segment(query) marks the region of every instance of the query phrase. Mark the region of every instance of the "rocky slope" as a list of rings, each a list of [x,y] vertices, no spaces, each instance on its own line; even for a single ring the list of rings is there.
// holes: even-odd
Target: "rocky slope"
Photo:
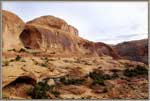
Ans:
[[[130,41],[121,43],[116,45],[115,47],[115,51],[122,57],[126,59],[137,61],[143,62],[147,64],[148,64],[148,39],[144,39],[142,40]]]
[[[78,32],[77,29],[67,24],[64,20],[51,16],[43,16],[28,22],[23,28],[22,24],[16,23],[20,18],[11,19],[11,13],[10,15],[10,23],[8,19],[9,15],[3,18],[3,26],[8,23],[7,27],[3,27],[4,31],[2,34],[4,34],[3,47],[4,49],[2,55],[3,56],[2,63],[2,94],[3,98],[8,99],[148,99],[148,65],[141,62],[131,61],[132,60],[121,59],[117,52],[110,46],[104,43],[99,42],[95,43],[84,39],[78,36]],[[14,32],[16,34],[12,37],[12,33],[3,33],[6,32]],[[24,47],[19,46],[22,41]],[[12,25],[13,21],[17,25]],[[17,26],[19,24],[20,24],[21,28]],[[8,21],[5,24],[5,20]],[[3,17],[5,14],[3,12]],[[9,41],[8,37],[11,39]],[[16,39],[17,41],[13,41]]]
[[[3,27],[2,34],[2,41],[3,39],[2,44],[3,51],[7,51],[8,50],[16,48],[14,49],[20,49],[22,46],[23,48],[23,46],[19,38],[20,33],[23,31],[25,24],[18,16],[8,11],[3,10],[2,13],[2,29]]]

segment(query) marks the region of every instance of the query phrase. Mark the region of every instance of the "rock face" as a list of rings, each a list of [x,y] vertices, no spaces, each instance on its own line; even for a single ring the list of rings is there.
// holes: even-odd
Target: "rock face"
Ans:
[[[38,18],[37,18],[31,21],[27,22],[27,24],[32,24],[39,25],[45,27],[50,27],[61,30],[67,32],[71,33],[72,34],[78,35],[78,30],[72,26],[67,24],[68,23],[63,20],[59,18],[52,16],[43,16]]]
[[[148,39],[145,39],[141,40],[132,41],[121,43],[115,46],[115,50],[116,50],[118,54],[126,59],[137,61],[143,62],[147,64],[148,64]]]
[[[60,52],[64,51],[64,52],[68,50],[69,51],[71,52],[76,51],[76,45],[78,41],[77,37],[74,35],[57,29],[51,28],[46,28],[42,26],[37,25],[27,24],[24,31],[21,33],[20,37],[25,47],[27,47],[33,49],[38,49],[46,51],[51,51]]]
[[[2,35],[2,41],[3,39],[2,44],[3,51],[6,51],[10,49],[18,49],[22,47],[23,47],[23,46],[19,38],[20,33],[22,32],[25,24],[18,16],[10,12],[3,10],[2,13],[2,28],[3,26]]]
[[[117,58],[118,56],[111,47],[103,43],[97,43],[91,42],[82,38],[78,36],[78,30],[75,28],[69,25],[63,20],[62,19],[51,16],[44,16],[40,17],[28,22],[27,23],[24,30],[21,34],[20,37],[25,47],[33,49],[38,49],[43,50],[47,52],[49,51],[53,52],[54,51],[60,53],[69,52],[69,54],[78,54],[93,55],[97,56],[108,55]]]

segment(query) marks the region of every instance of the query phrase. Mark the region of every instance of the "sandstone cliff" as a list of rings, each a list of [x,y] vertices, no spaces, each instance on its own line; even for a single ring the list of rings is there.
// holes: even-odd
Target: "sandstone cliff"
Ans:
[[[101,56],[106,55],[111,56],[115,58],[117,58],[119,57],[113,49],[109,46],[103,43],[99,42],[100,43],[95,43],[84,39],[78,36],[78,30],[75,28],[69,25],[63,20],[59,18],[57,18],[53,16],[42,16],[31,21],[27,22],[26,26],[22,33],[21,33],[20,37],[23,43],[26,48],[37,49],[42,50],[46,52],[64,53],[73,54],[88,55]]]
[[[6,51],[12,49],[18,49],[22,47],[23,47],[23,46],[19,38],[20,33],[23,31],[25,23],[16,15],[10,12],[3,10],[2,13],[2,29],[3,27],[2,34],[2,41],[3,39],[2,44],[3,51]]]

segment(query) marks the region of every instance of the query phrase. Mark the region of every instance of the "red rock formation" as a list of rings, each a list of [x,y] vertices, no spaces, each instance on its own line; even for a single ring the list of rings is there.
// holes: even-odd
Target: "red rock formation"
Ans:
[[[107,55],[117,58],[119,57],[111,47],[103,43],[96,43],[86,40],[82,38],[77,35],[78,33],[77,29],[69,25],[63,20],[62,19],[51,16],[44,16],[40,17],[28,22],[24,30],[21,34],[20,37],[25,47],[27,47],[33,49],[38,49],[46,51],[54,51],[57,53],[62,53],[67,52],[68,54],[72,54],[89,55],[100,56]]]
[[[147,64],[148,64],[148,39],[144,39],[142,40],[130,41],[121,43],[116,45],[115,47],[114,45],[114,47],[118,54],[126,59],[137,61],[143,62]]]
[[[18,49],[22,47],[23,47],[23,46],[19,38],[20,33],[22,32],[25,24],[24,23],[18,16],[10,12],[3,10],[2,13],[2,28],[3,26],[2,35],[2,45],[3,51],[6,51],[10,49]]]
[[[50,16],[45,16],[39,17],[31,21],[27,22],[27,24],[32,24],[48,27],[50,27],[62,30],[63,31],[65,31],[73,34],[78,35],[78,30],[72,26],[67,24],[68,23],[63,20],[59,18],[52,16],[48,15]]]
[[[37,25],[27,24],[24,30],[21,34],[20,37],[25,47],[27,47],[33,49],[39,49],[44,51],[48,51],[63,52],[68,51],[72,52],[76,51],[76,46],[78,41],[76,40],[78,40],[76,35],[71,34],[60,30],[52,28],[49,28]]]

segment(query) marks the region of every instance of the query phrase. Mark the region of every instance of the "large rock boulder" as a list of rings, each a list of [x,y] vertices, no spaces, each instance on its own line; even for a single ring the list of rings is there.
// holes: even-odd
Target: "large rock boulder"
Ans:
[[[76,46],[78,41],[78,37],[76,35],[72,34],[69,33],[64,31],[49,27],[42,26],[40,25],[30,24],[26,24],[24,31],[21,33],[20,37],[25,47],[28,48],[35,49],[39,49],[47,52],[51,51],[51,52],[55,51],[56,52],[63,52],[67,51],[71,52],[76,51],[77,47]]]
[[[23,31],[25,23],[16,15],[10,12],[3,10],[2,13],[2,30],[3,28],[2,33],[2,45],[3,51],[6,51],[12,49],[18,49],[22,47],[23,47],[23,46],[19,38],[20,33]]]
[[[33,24],[42,26],[50,28],[48,27],[50,27],[61,30],[67,32],[68,32],[72,34],[78,35],[78,30],[72,26],[67,24],[68,23],[63,20],[59,18],[52,16],[48,15],[50,16],[45,16],[39,17],[31,21],[27,22],[27,24]]]
[[[143,62],[147,64],[148,64],[148,39],[144,39],[142,40],[130,41],[121,43],[116,45],[115,48],[115,49],[119,55],[125,58],[126,59],[137,61]]]

